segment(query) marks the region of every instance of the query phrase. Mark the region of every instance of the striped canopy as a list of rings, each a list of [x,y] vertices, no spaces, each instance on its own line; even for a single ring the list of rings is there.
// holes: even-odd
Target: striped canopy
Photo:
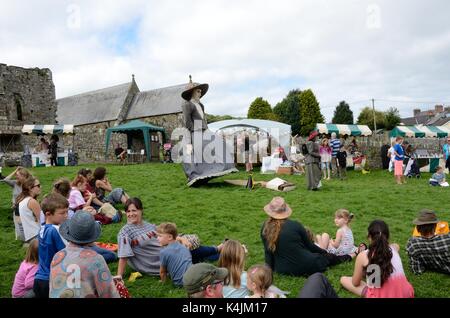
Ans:
[[[40,135],[51,134],[73,134],[74,132],[74,125],[24,125],[22,129],[22,133],[27,134],[36,134]]]
[[[399,136],[406,137],[420,138],[429,137],[434,137],[441,138],[446,137],[450,135],[450,128],[443,126],[430,126],[417,125],[413,126],[397,126],[391,131],[390,136],[395,137]]]
[[[337,135],[366,136],[372,135],[372,131],[370,129],[367,125],[352,125],[330,124],[317,124],[315,130],[317,130],[319,133],[326,134],[336,133]]]

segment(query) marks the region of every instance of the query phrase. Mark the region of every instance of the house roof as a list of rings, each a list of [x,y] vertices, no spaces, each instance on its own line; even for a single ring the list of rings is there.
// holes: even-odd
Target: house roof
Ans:
[[[410,117],[401,119],[401,123],[404,125],[411,125],[426,124],[430,118],[430,116],[428,115],[422,115],[424,116]]]
[[[66,124],[81,125],[107,121],[116,120],[131,88],[132,82],[127,83],[85,93],[63,98],[56,100],[57,104],[57,120],[59,124]]]
[[[126,118],[127,120],[132,119],[176,113],[182,112],[181,104],[184,102],[180,94],[185,90],[186,84],[179,85],[163,88],[141,92],[137,93],[133,100]]]

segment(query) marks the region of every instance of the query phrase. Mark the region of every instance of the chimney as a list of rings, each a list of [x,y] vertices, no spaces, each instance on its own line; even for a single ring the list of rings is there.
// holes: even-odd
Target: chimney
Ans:
[[[441,113],[445,110],[444,109],[443,105],[435,105],[435,112],[437,113]]]
[[[414,109],[413,112],[415,118],[421,111],[420,109]]]

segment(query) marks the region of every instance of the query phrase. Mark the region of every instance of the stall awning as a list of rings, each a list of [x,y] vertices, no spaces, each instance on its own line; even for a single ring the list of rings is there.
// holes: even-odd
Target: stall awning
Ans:
[[[364,136],[368,136],[372,135],[372,131],[370,129],[367,125],[352,125],[330,124],[316,124],[316,126],[315,130],[322,134],[330,134],[334,132],[335,133],[339,135]]]
[[[36,134],[40,135],[51,134],[73,134],[74,132],[74,125],[24,125],[22,129],[22,133],[27,134]]]
[[[413,126],[397,126],[391,131],[390,136],[392,137],[403,136],[401,137],[424,138],[424,137],[431,138],[442,138],[446,137],[450,135],[450,128],[443,126],[430,126],[417,125]]]

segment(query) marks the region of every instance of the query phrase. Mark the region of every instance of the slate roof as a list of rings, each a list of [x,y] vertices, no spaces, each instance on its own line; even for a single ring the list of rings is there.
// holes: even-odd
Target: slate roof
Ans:
[[[177,113],[182,112],[181,106],[183,102],[181,95],[181,93],[185,90],[186,84],[179,85],[163,88],[141,92],[137,93],[132,102],[126,118],[127,120],[131,119]]]
[[[85,93],[55,100],[57,103],[57,120],[59,124],[66,124],[81,125],[107,121],[116,120],[125,101],[131,86],[132,82],[127,83]]]

